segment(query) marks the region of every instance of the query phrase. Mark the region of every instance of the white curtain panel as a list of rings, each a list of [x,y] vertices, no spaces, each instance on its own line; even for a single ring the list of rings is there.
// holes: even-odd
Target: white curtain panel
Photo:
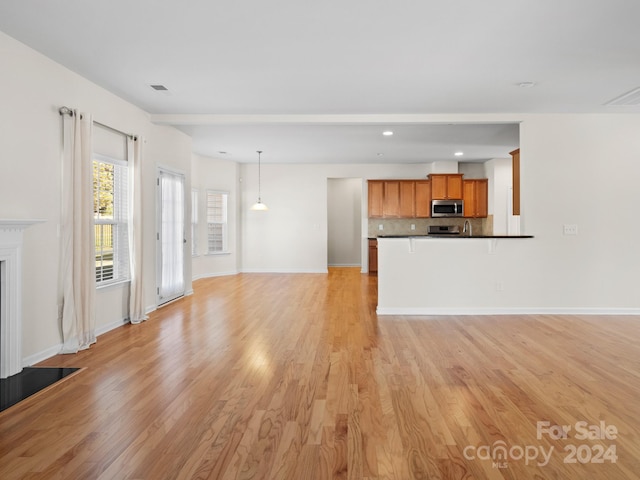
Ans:
[[[87,348],[96,341],[95,328],[95,299],[96,285],[93,199],[92,130],[92,116],[74,111],[72,117],[63,116],[64,145],[63,150],[63,182],[60,277],[62,284],[62,322],[63,344],[62,353],[73,353]]]
[[[145,314],[143,298],[143,266],[142,243],[143,230],[142,225],[142,147],[143,141],[141,137],[135,138],[127,137],[127,153],[129,168],[129,193],[130,197],[129,206],[129,242],[130,276],[129,320],[133,324],[140,323],[148,318]]]
[[[165,171],[160,171],[161,233],[161,266],[159,292],[161,304],[183,294],[185,286],[184,281],[184,176]]]

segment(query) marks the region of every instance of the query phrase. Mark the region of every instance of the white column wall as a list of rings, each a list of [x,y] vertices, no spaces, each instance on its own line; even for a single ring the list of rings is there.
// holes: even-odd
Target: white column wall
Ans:
[[[503,158],[505,159],[493,159],[488,161],[484,164],[486,175],[488,179],[488,213],[493,216],[493,235],[506,235],[508,232],[508,206],[512,189],[512,159]]]

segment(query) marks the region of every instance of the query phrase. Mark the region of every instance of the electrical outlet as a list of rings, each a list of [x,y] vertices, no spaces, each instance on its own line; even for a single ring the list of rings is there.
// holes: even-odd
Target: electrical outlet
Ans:
[[[383,231],[383,224],[379,224],[378,226],[378,230],[381,231]]]
[[[411,225],[410,227],[413,232],[415,229],[415,224],[411,224]]]
[[[496,291],[500,292],[504,291],[504,286],[502,281],[497,281],[495,285]]]
[[[563,227],[563,231],[564,235],[578,235],[578,225],[576,224],[564,224]]]

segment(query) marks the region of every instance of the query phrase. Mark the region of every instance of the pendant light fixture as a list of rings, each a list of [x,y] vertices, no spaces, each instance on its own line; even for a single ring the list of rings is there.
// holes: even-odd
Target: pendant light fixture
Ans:
[[[268,207],[261,201],[261,155],[262,151],[257,151],[258,155],[258,180],[259,192],[258,199],[256,203],[252,205],[251,210],[256,211],[267,211]]]

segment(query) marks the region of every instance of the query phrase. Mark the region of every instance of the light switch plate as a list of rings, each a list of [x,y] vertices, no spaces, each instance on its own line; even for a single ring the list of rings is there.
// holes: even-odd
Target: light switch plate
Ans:
[[[564,224],[563,227],[563,231],[564,235],[578,235],[578,225],[576,224]]]

